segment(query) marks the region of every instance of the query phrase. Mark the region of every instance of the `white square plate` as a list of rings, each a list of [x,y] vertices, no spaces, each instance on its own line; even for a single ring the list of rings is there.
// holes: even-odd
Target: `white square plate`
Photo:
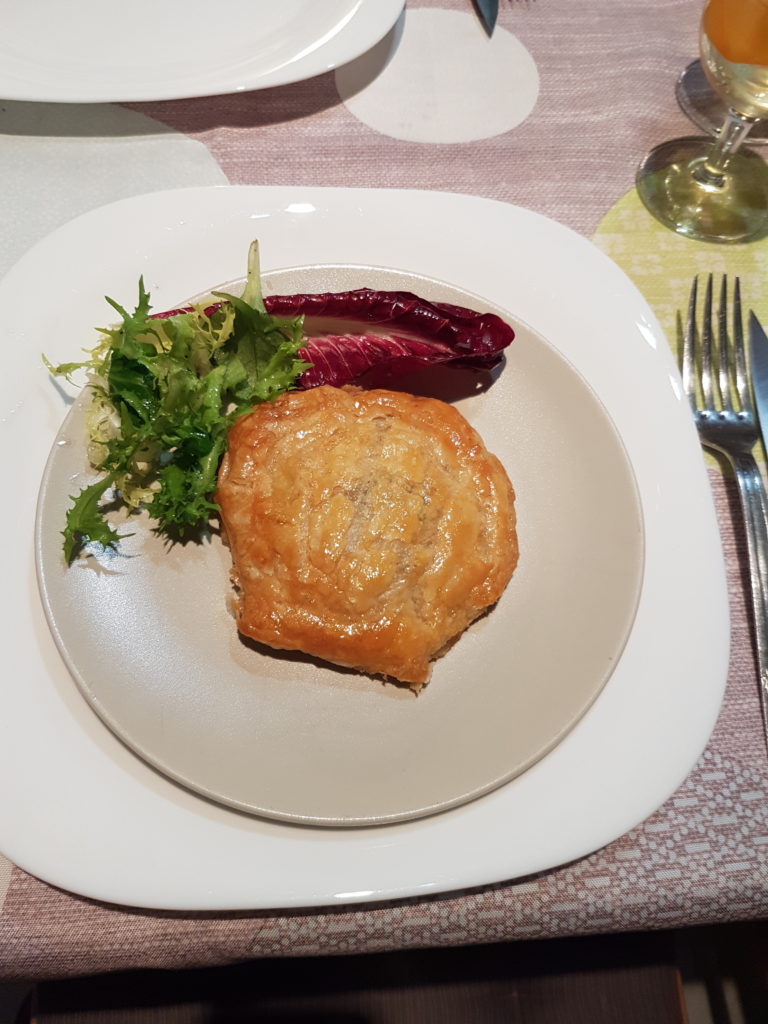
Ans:
[[[588,853],[626,832],[658,807],[679,786],[708,740],[722,698],[727,670],[729,624],[724,569],[717,526],[698,442],[670,352],[651,310],[623,273],[588,241],[540,215],[498,202],[452,194],[383,190],[222,187],[159,193],[115,203],[68,223],[31,250],[0,284],[6,327],[0,398],[2,454],[9,497],[0,512],[7,539],[0,630],[5,657],[0,728],[0,849],[18,865],[54,884],[97,899],[142,906],[195,910],[308,906],[416,895],[500,881],[548,868]],[[551,752],[515,780],[465,806],[416,821],[363,829],[316,829],[265,820],[209,803],[155,772],[117,741],[82,699],[56,649],[40,603],[33,562],[33,519],[42,470],[66,406],[39,358],[67,361],[92,342],[94,327],[105,323],[104,295],[132,296],[141,273],[158,310],[241,275],[243,254],[254,236],[261,242],[265,270],[301,264],[363,264],[389,267],[454,283],[519,316],[561,353],[591,385],[618,430],[635,475],[645,528],[645,571],[636,619],[618,664],[599,697],[577,725]]]

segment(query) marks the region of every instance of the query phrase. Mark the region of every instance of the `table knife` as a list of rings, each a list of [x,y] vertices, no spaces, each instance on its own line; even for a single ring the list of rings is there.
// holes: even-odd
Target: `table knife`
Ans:
[[[754,312],[750,311],[748,327],[749,335],[749,358],[752,388],[757,415],[757,420],[764,451],[766,450],[766,433],[768,433],[768,338]],[[768,674],[761,670],[759,683],[765,733],[768,741]],[[768,522],[768,509],[765,504],[765,492],[760,488],[763,499],[763,516]]]
[[[498,0],[474,0],[475,4],[480,15],[488,35],[491,36],[495,26],[498,14]]]
[[[768,337],[754,312],[750,310],[748,327],[749,335],[749,347],[748,351],[753,397],[757,415],[757,421],[764,454],[768,449],[765,438],[768,434]],[[763,509],[767,521],[768,519],[768,507]]]
[[[749,332],[749,357],[753,392],[762,439],[765,447],[766,432],[768,434],[768,338],[754,312],[750,311],[748,328]]]

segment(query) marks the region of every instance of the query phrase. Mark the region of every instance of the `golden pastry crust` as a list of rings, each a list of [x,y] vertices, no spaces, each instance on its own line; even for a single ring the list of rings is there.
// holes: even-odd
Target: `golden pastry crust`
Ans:
[[[296,650],[369,674],[383,674],[419,688],[429,677],[430,665],[471,622],[501,597],[518,559],[513,488],[499,460],[487,451],[479,435],[455,408],[439,400],[389,391],[321,386],[307,391],[288,392],[235,422],[219,473],[216,498],[233,557],[234,608],[239,632],[273,648]]]

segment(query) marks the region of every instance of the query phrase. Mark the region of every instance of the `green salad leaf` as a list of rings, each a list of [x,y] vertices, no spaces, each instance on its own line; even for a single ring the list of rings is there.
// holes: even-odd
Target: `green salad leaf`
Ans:
[[[140,279],[137,305],[131,313],[110,298],[106,299],[122,319],[117,326],[100,330],[101,338],[84,361],[47,365],[52,374],[66,377],[85,369],[92,400],[88,413],[89,459],[103,477],[73,498],[63,533],[65,557],[70,564],[89,541],[113,547],[121,537],[105,518],[106,509],[115,502],[130,510],[146,509],[159,532],[175,540],[204,525],[218,509],[213,499],[219,462],[226,448],[228,431],[234,420],[256,406],[294,387],[297,377],[309,365],[297,356],[304,342],[303,318],[283,319],[268,315],[262,299],[257,245],[254,241],[249,251],[247,280],[242,297],[214,292],[221,304],[208,312],[203,305],[162,319],[150,316],[150,297]]]

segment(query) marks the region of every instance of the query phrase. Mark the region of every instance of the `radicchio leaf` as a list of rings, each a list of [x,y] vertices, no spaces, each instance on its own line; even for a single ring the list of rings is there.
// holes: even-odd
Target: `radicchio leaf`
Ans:
[[[337,386],[365,380],[369,383],[412,372],[433,365],[449,362],[462,367],[489,370],[500,362],[503,350],[514,338],[514,330],[495,314],[478,312],[448,303],[427,301],[410,292],[363,289],[342,292],[263,297],[267,312],[274,316],[289,318],[304,316],[308,321],[339,320],[377,327],[376,331],[340,333],[312,332],[299,356],[313,365],[296,381],[298,386],[306,389],[323,384]],[[189,311],[185,307],[156,315],[162,318]],[[209,314],[218,307],[213,304],[204,311]]]

